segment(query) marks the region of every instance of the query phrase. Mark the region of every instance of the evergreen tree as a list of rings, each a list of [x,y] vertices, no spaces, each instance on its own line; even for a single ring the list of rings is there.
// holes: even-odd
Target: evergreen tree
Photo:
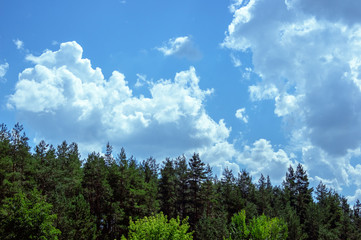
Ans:
[[[107,180],[108,171],[107,170],[104,158],[97,154],[92,152],[88,157],[86,162],[84,166],[84,179],[83,181],[84,195],[86,199],[90,205],[90,211],[96,218],[96,223],[97,229],[99,233],[106,236],[109,232],[109,224],[107,216],[112,214],[112,206],[111,201],[112,195],[112,191]]]
[[[257,200],[256,193],[256,188],[254,184],[252,182],[252,177],[246,170],[242,170],[238,175],[236,182],[239,194],[239,199],[243,199],[245,201],[242,201],[239,207],[246,210],[248,214],[247,215],[248,219],[258,215],[257,205],[256,204]]]
[[[176,190],[176,175],[174,165],[174,161],[168,158],[163,162],[163,166],[160,171],[159,189],[160,209],[165,215],[170,217],[171,218],[175,218],[177,214],[176,211],[176,200],[177,195]]]
[[[270,206],[271,200],[272,187],[270,185],[270,181],[269,176],[267,179],[261,174],[260,178],[257,185],[258,191],[257,195],[259,196],[255,199],[257,199],[258,213],[260,215],[265,214],[267,213],[268,215],[271,211],[269,210]]]
[[[188,215],[189,209],[189,199],[190,193],[189,184],[189,175],[190,175],[186,159],[184,156],[181,156],[176,159],[175,163],[176,185],[176,213],[178,217],[179,215],[181,219],[185,219]]]
[[[241,210],[241,208],[245,206],[242,200],[243,200],[236,186],[236,180],[231,170],[227,168],[225,168],[222,179],[221,180],[221,187],[222,199],[221,197],[222,204],[228,216],[228,222],[229,222],[232,216],[236,213]]]
[[[293,168],[290,164],[290,168],[289,166],[288,171],[286,174],[286,178],[284,182],[283,180],[284,194],[285,198],[284,200],[286,205],[287,201],[293,209],[294,208],[296,207],[296,196],[297,192],[296,185],[296,176]]]
[[[204,162],[202,162],[198,154],[195,153],[189,161],[189,165],[190,169],[189,174],[189,179],[188,181],[189,185],[190,209],[189,213],[190,221],[191,226],[195,226],[199,220],[203,212],[203,208],[205,200],[201,192],[201,187],[207,176],[208,170]]]
[[[303,224],[305,223],[307,215],[306,212],[307,212],[307,208],[312,201],[312,196],[311,194],[313,190],[312,188],[309,188],[309,184],[308,177],[305,170],[304,170],[302,165],[298,164],[295,176],[296,176],[295,189],[296,187],[296,211],[300,218],[300,223]],[[305,232],[308,229],[304,229]]]
[[[10,190],[12,173],[13,169],[13,162],[10,155],[11,146],[10,141],[10,133],[7,129],[6,125],[1,123],[0,128],[0,203],[6,197],[8,197],[12,196],[12,192]]]

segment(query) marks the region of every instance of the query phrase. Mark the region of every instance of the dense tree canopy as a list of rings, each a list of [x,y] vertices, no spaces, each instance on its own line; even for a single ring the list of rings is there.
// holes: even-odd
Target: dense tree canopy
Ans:
[[[34,149],[30,149],[27,138],[21,125],[17,124],[10,130],[2,123],[0,129],[0,239],[119,239],[123,238],[136,239],[139,234],[165,234],[165,239],[178,239],[168,237],[183,233],[186,239],[349,239],[361,239],[361,204],[358,199],[354,206],[350,206],[346,198],[321,183],[314,189],[310,187],[307,173],[301,164],[289,167],[282,186],[272,186],[270,178],[263,175],[257,180],[253,180],[251,175],[245,170],[235,174],[229,169],[225,169],[221,178],[213,177],[211,168],[195,152],[189,160],[184,156],[173,159],[167,158],[161,164],[152,157],[138,162],[133,156],[128,157],[123,147],[116,155],[111,145],[107,142],[105,155],[96,152],[90,153],[85,159],[81,159],[76,142],[69,144],[65,141],[56,147],[41,141]]]

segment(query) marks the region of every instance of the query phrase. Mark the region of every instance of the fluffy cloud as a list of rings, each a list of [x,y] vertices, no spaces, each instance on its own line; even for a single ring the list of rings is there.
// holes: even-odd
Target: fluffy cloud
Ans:
[[[351,177],[350,152],[360,147],[361,143],[361,84],[361,48],[360,3],[356,1],[328,1],[278,0],[274,1],[260,0],[243,1],[239,0],[230,8],[234,15],[222,46],[237,51],[245,52],[250,50],[252,54],[253,71],[262,79],[255,85],[249,87],[251,100],[275,99],[275,114],[284,120],[291,131],[290,137],[298,136],[297,141],[309,143],[307,149],[302,148],[300,143],[298,150],[302,152],[303,159],[312,173],[314,178],[325,179],[321,171],[315,170],[321,166],[328,166],[324,172],[329,173],[328,178],[335,178],[329,182],[337,184],[349,184]],[[294,143],[297,139],[291,139]]]
[[[48,50],[39,56],[28,55],[27,59],[35,65],[25,70],[19,75],[14,94],[8,98],[8,107],[17,109],[20,117],[33,126],[37,133],[39,139],[43,137],[52,141],[59,141],[65,139],[78,142],[82,148],[88,150],[87,145],[98,151],[108,140],[116,148],[123,146],[131,153],[139,157],[147,157],[151,155],[161,158],[175,154],[199,152],[204,154],[206,161],[212,162],[214,158],[208,153],[207,149],[211,149],[214,155],[233,156],[234,152],[233,145],[228,143],[227,139],[231,131],[221,119],[217,124],[204,110],[204,100],[213,90],[203,90],[198,87],[199,80],[193,67],[176,74],[174,80],[162,80],[147,83],[151,97],[134,96],[123,74],[115,70],[107,81],[99,68],[93,68],[89,59],[82,58],[83,48],[75,42],[61,43],[59,51],[52,51]]]
[[[257,84],[249,87],[250,97],[253,102],[272,98],[275,103],[275,114],[283,119],[290,131],[290,144],[294,151],[299,151],[314,184],[321,181],[336,189],[341,190],[343,185],[360,187],[361,168],[359,164],[355,165],[351,164],[352,159],[359,159],[358,151],[361,145],[361,47],[360,3],[356,1],[340,1],[278,0],[274,1],[260,0],[243,1],[239,0],[230,8],[234,15],[227,31],[223,46],[238,52],[252,51],[253,72],[261,79]],[[248,149],[250,157],[253,153],[253,149],[258,149],[261,142]],[[263,149],[271,148],[263,141]],[[250,166],[257,164],[249,160]],[[269,150],[271,157],[275,151]]]
[[[171,56],[173,55],[182,58],[186,58],[190,60],[197,60],[201,58],[202,56],[200,52],[196,46],[194,44],[189,36],[185,36],[183,37],[173,38],[168,40],[168,42],[161,47],[158,47],[157,50],[158,50],[164,54],[164,56]]]
[[[361,113],[360,108],[361,92],[359,87],[361,28],[357,25],[347,26],[340,21],[331,23],[332,18],[324,18],[331,21],[319,21],[316,16],[302,11],[298,1],[284,1],[280,0],[272,2],[260,0],[251,2],[234,10],[234,19],[230,25],[223,46],[233,49],[243,51],[250,49],[253,54],[254,71],[262,78],[262,82],[255,86],[250,87],[251,99],[257,99],[274,98],[276,103],[275,113],[279,116],[286,116],[295,111],[304,118],[303,125],[307,126],[310,131],[308,136],[314,144],[331,154],[340,155],[346,154],[347,150],[357,148],[361,142]],[[307,8],[311,8],[314,2],[310,2]],[[325,5],[326,10],[329,5]]]
[[[236,112],[235,116],[239,119],[245,123],[248,123],[248,117],[245,113],[245,108],[240,108],[242,109],[238,109]]]
[[[280,149],[276,152],[270,142],[264,139],[260,139],[255,141],[252,146],[245,146],[243,151],[238,157],[238,162],[245,165],[250,172],[255,178],[260,177],[261,172],[264,176],[269,175],[274,182],[274,184],[280,184],[286,173],[289,166],[293,164],[290,158],[284,150]]]
[[[6,61],[6,63],[0,65],[0,82],[1,80],[2,79],[3,79],[7,72],[9,67],[9,65]]]

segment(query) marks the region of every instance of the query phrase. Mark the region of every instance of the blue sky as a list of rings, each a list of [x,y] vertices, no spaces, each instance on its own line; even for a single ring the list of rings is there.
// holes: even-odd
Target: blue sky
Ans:
[[[89,1],[35,1],[0,0],[0,121],[11,127],[18,121],[24,125],[33,147],[42,139],[55,145],[64,140],[78,142],[83,158],[90,151],[103,151],[108,140],[113,146],[116,154],[123,146],[127,153],[142,159],[152,156],[161,161],[168,157],[199,152],[203,160],[212,166],[215,174],[219,175],[226,166],[235,172],[246,168],[257,180],[261,173],[270,176],[273,184],[280,184],[289,165],[303,164],[307,170],[313,187],[321,181],[345,195],[352,202],[361,197],[361,12],[361,3],[355,0],[335,1],[287,0],[213,1],[125,0]]]

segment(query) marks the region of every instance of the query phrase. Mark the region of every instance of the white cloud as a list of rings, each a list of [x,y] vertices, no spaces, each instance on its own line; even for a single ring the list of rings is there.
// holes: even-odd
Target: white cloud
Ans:
[[[239,119],[245,123],[248,123],[248,115],[245,114],[245,108],[241,108],[240,110],[239,108],[236,112],[235,116]]]
[[[286,173],[289,166],[293,164],[290,158],[284,150],[280,149],[277,151],[275,151],[270,142],[264,139],[259,139],[253,143],[253,146],[246,145],[243,151],[238,158],[238,162],[246,166],[250,172],[255,178],[260,177],[261,172],[265,176],[269,175],[272,180],[275,184],[280,184]]]
[[[62,140],[75,141],[82,147],[90,146],[94,149],[100,149],[109,141],[114,147],[115,151],[122,146],[129,152],[139,157],[147,157],[152,156],[162,158],[168,156],[200,152],[206,162],[212,163],[218,155],[229,156],[231,160],[235,152],[232,144],[227,142],[231,129],[227,127],[223,120],[216,122],[207,114],[204,108],[204,99],[212,93],[213,89],[203,90],[198,87],[199,79],[194,68],[177,73],[174,80],[161,80],[147,84],[150,94],[149,98],[142,96],[138,97],[134,96],[122,73],[114,71],[108,80],[105,79],[100,68],[93,68],[89,59],[82,58],[83,48],[75,42],[61,43],[59,51],[52,51],[48,50],[39,56],[28,55],[27,59],[35,65],[25,70],[20,74],[14,93],[9,98],[7,107],[16,109],[21,119],[31,125],[38,135],[37,140],[41,137],[56,143]],[[214,156],[207,154],[209,148]]]
[[[297,110],[298,106],[297,101],[298,101],[296,97],[292,95],[286,94],[282,95],[284,96],[277,96],[275,99],[275,114],[279,116],[285,116]]]
[[[238,52],[252,52],[253,71],[261,78],[259,83],[249,87],[250,97],[253,101],[271,99],[275,100],[275,114],[284,120],[292,138],[298,136],[290,142],[300,141],[298,151],[302,151],[302,143],[307,142],[311,148],[304,153],[303,158],[311,158],[306,161],[313,178],[327,179],[338,187],[342,185],[355,184],[356,180],[350,176],[354,173],[349,166],[349,152],[361,146],[361,65],[361,46],[360,3],[356,1],[326,1],[294,0],[290,1],[280,0],[271,1],[263,0],[256,0],[244,1],[239,0],[229,8],[234,15],[227,32],[222,46]],[[325,173],[319,173],[317,169],[322,169]]]
[[[18,50],[23,49],[24,45],[23,41],[22,41],[18,39],[14,40],[13,41],[15,45]]]
[[[3,79],[7,72],[9,68],[9,64],[7,62],[5,63],[0,65],[0,81]]]
[[[168,40],[168,42],[161,47],[155,48],[164,54],[164,56],[171,56],[173,55],[182,58],[186,58],[190,60],[199,60],[202,56],[200,52],[193,42],[189,36],[184,36],[182,37],[172,38]]]
[[[254,101],[258,101],[263,100],[272,99],[276,98],[279,94],[278,95],[278,90],[273,84],[271,85],[264,85],[266,86],[258,85],[257,86],[255,85],[249,86],[249,91],[251,100]]]

